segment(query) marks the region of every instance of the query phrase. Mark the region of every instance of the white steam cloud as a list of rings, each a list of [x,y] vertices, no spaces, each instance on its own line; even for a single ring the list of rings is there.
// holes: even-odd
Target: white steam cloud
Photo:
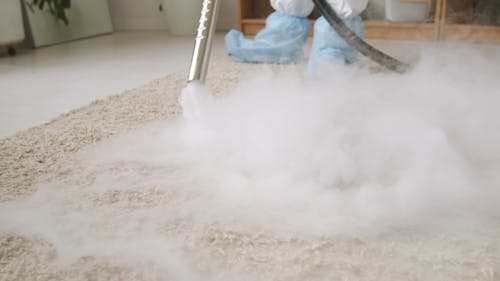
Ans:
[[[199,85],[190,85],[181,96],[185,117],[169,123],[156,122],[128,135],[104,142],[80,153],[73,170],[67,178],[41,186],[38,192],[27,199],[0,204],[0,231],[24,234],[41,234],[56,245],[60,259],[70,261],[85,255],[98,255],[155,261],[180,280],[200,279],[189,267],[193,259],[184,257],[194,231],[206,225],[233,225],[242,229],[257,229],[275,233],[292,232],[318,236],[342,233],[379,231],[385,227],[425,227],[437,224],[452,227],[492,219],[499,215],[500,161],[500,58],[494,55],[486,57],[467,51],[434,51],[429,53],[407,74],[374,73],[353,67],[325,69],[323,77],[311,78],[299,73],[283,74],[265,73],[241,82],[231,95],[221,98],[213,98]]]
[[[428,56],[407,75],[374,74],[360,69],[324,69],[325,76],[312,80],[296,74],[273,77],[273,73],[246,81],[232,95],[221,100],[212,98],[196,85],[187,88],[181,97],[186,119],[182,137],[192,159],[196,159],[197,173],[215,182],[212,188],[215,197],[220,196],[222,201],[237,204],[251,215],[255,210],[276,212],[279,221],[294,224],[299,228],[305,224],[338,231],[355,226],[372,226],[378,224],[435,220],[449,215],[458,216],[474,215],[494,205],[498,196],[498,179],[496,175],[500,161],[500,119],[497,107],[500,102],[498,74],[499,67],[467,52],[459,61],[444,53]]]

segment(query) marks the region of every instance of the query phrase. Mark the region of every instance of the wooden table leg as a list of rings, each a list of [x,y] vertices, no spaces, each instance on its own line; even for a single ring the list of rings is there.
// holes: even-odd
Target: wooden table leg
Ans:
[[[437,25],[436,34],[436,40],[440,40],[442,36],[442,34],[444,30],[444,26],[446,23],[446,18],[447,0],[436,0],[436,15],[435,24]]]

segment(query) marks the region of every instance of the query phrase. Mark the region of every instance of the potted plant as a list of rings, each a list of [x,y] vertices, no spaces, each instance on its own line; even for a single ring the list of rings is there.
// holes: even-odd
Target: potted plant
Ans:
[[[36,8],[43,10],[47,7],[52,15],[53,15],[59,20],[63,22],[68,26],[69,22],[65,11],[71,7],[71,0],[26,0],[26,4],[29,9],[34,12]]]

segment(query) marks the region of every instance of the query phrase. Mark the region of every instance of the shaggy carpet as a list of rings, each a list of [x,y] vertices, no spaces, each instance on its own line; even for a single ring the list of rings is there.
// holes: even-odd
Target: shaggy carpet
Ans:
[[[126,150],[111,151],[112,156],[100,156],[99,147],[139,130],[146,130],[150,124],[178,118],[182,112],[177,99],[185,85],[186,71],[181,71],[136,88],[64,114],[47,123],[0,140],[0,216],[7,224],[0,227],[0,280],[262,280],[500,280],[500,244],[498,236],[500,225],[492,225],[486,230],[477,230],[474,225],[460,226],[458,231],[411,227],[383,227],[375,231],[334,233],[310,231],[279,225],[279,217],[274,218],[277,226],[239,217],[237,209],[232,213],[216,213],[217,201],[210,202],[209,183],[188,179],[181,164],[140,162],[137,155],[128,159]],[[224,96],[236,87],[242,77],[265,69],[272,72],[289,71],[286,67],[235,64],[226,58],[212,63],[207,86],[215,95]],[[142,139],[133,137],[131,143],[139,143]],[[148,133],[161,137],[161,131]],[[264,212],[258,216],[273,216]]]

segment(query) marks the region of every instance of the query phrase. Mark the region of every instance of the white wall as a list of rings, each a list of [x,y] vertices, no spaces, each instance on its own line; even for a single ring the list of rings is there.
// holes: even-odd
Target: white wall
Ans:
[[[163,30],[167,29],[167,24],[165,10],[159,12],[159,6],[163,5],[163,1],[169,1],[167,0],[109,0],[112,19],[114,30],[118,31],[131,30]],[[219,30],[227,30],[231,28],[235,28],[237,24],[237,0],[221,0],[221,11],[219,17],[217,26]]]
[[[23,20],[21,6],[21,2],[16,0],[8,0],[1,3],[0,16],[0,45],[17,43],[22,41],[25,36],[23,28]]]
[[[218,20],[217,28],[220,30],[228,30],[232,28],[237,28],[238,16],[238,1],[236,0],[221,0],[221,7],[220,14]]]
[[[159,7],[162,3],[162,0],[109,0],[111,17],[112,17],[113,26],[115,31],[132,30],[158,30],[167,29],[167,25],[165,17],[165,11],[159,11]]]

